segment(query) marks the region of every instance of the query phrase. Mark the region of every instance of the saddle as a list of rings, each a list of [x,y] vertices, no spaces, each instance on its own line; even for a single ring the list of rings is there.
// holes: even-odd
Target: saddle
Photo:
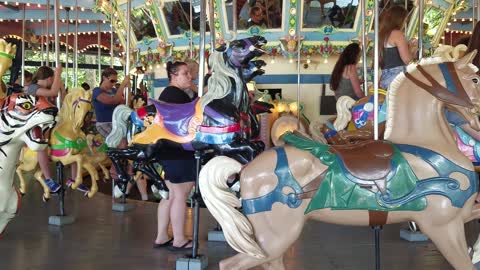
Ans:
[[[393,145],[385,141],[367,141],[358,144],[348,145],[332,145],[332,147],[329,151],[333,154],[336,154],[341,160],[346,170],[353,176],[364,181],[361,182],[371,182],[376,185],[383,194],[386,189],[386,180],[387,176],[391,170],[391,162],[394,152]]]
[[[163,118],[163,122],[167,130],[179,136],[184,136],[188,135],[188,125],[191,119],[195,114],[196,110],[196,106],[199,101],[199,98],[197,98],[191,102],[182,104],[167,103],[151,99],[150,100],[155,106],[158,112]]]

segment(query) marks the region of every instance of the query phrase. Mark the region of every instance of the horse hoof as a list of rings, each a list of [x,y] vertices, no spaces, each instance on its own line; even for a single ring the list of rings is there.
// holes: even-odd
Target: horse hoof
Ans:
[[[124,194],[118,186],[115,186],[114,189],[114,197],[118,199],[119,198],[123,196],[121,195],[125,195]]]
[[[409,223],[408,221],[409,229],[410,231],[414,232],[418,231],[418,227],[415,222],[411,221]]]
[[[48,198],[44,195],[42,195],[42,199],[44,203],[48,202],[50,198]]]
[[[168,200],[169,198],[169,193],[168,191],[160,190],[159,193],[162,198],[163,199]]]

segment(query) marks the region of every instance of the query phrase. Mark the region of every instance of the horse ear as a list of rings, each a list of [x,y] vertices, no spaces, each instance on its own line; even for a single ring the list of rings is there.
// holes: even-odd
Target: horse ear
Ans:
[[[463,68],[473,61],[477,53],[477,51],[476,49],[471,52],[467,54],[459,60],[455,62],[455,66],[459,69]]]

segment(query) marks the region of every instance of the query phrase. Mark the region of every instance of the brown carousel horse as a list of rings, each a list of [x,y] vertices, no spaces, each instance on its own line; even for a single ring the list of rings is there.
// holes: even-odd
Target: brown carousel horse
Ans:
[[[372,139],[373,137],[374,124],[373,117],[373,100],[374,96],[371,94],[356,101],[347,96],[343,96],[339,98],[336,104],[337,111],[337,115],[329,119],[323,123],[317,122],[312,122],[309,129],[313,137],[324,137],[329,144],[336,145],[350,144]],[[386,94],[386,90],[379,90],[379,104],[380,108],[379,113],[379,138],[383,138],[383,134],[385,129],[385,113],[386,105],[384,102]]]
[[[205,165],[200,174],[200,187],[204,201],[210,211],[221,225],[228,243],[240,253],[220,262],[220,269],[249,269],[260,265],[267,269],[284,269],[283,255],[299,236],[306,221],[310,219],[345,225],[369,226],[415,221],[455,269],[468,270],[477,269],[472,263],[468,253],[464,229],[464,223],[480,217],[480,205],[475,205],[475,197],[478,191],[477,176],[470,160],[457,148],[455,139],[442,111],[447,104],[455,106],[472,127],[480,131],[480,123],[477,116],[480,106],[479,77],[476,73],[478,69],[470,64],[476,51],[454,63],[431,64],[408,68],[412,71],[399,76],[392,84],[387,95],[388,105],[384,138],[389,141],[374,141],[348,146],[329,146],[287,133],[282,138],[290,145],[265,151],[244,167],[233,159],[221,156],[213,159]],[[241,201],[228,191],[226,182],[229,176],[240,173]],[[243,206],[243,214],[234,208]]]

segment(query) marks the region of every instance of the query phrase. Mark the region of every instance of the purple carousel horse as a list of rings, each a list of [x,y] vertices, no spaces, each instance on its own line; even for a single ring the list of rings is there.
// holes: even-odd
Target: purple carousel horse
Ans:
[[[259,132],[258,122],[252,110],[244,78],[246,72],[249,79],[264,72],[260,68],[265,64],[262,60],[250,63],[252,59],[263,54],[262,46],[267,43],[263,37],[256,36],[232,42],[228,49],[222,48],[214,52],[210,57],[210,66],[214,72],[208,82],[208,92],[203,96],[185,104],[170,104],[151,99],[149,105],[134,111],[125,106],[118,106],[115,110],[113,116],[113,130],[106,140],[107,144],[110,148],[108,153],[119,174],[119,182],[125,183],[131,180],[125,170],[125,166],[121,166],[121,161],[126,159],[133,160],[134,170],[141,171],[153,179],[161,179],[154,167],[157,158],[162,158],[162,147],[180,147],[186,150],[201,150],[212,149],[214,154],[229,156],[244,164],[250,161],[265,149],[262,141],[253,141],[252,138],[257,137]],[[127,132],[135,129],[138,134],[130,134],[130,146],[126,149],[114,149]],[[168,190],[162,180],[154,182],[163,197]],[[261,104],[253,104],[256,111],[260,108],[260,112],[268,111],[271,107]],[[123,193],[126,185],[122,184],[120,188]],[[128,128],[133,124],[134,128]]]

